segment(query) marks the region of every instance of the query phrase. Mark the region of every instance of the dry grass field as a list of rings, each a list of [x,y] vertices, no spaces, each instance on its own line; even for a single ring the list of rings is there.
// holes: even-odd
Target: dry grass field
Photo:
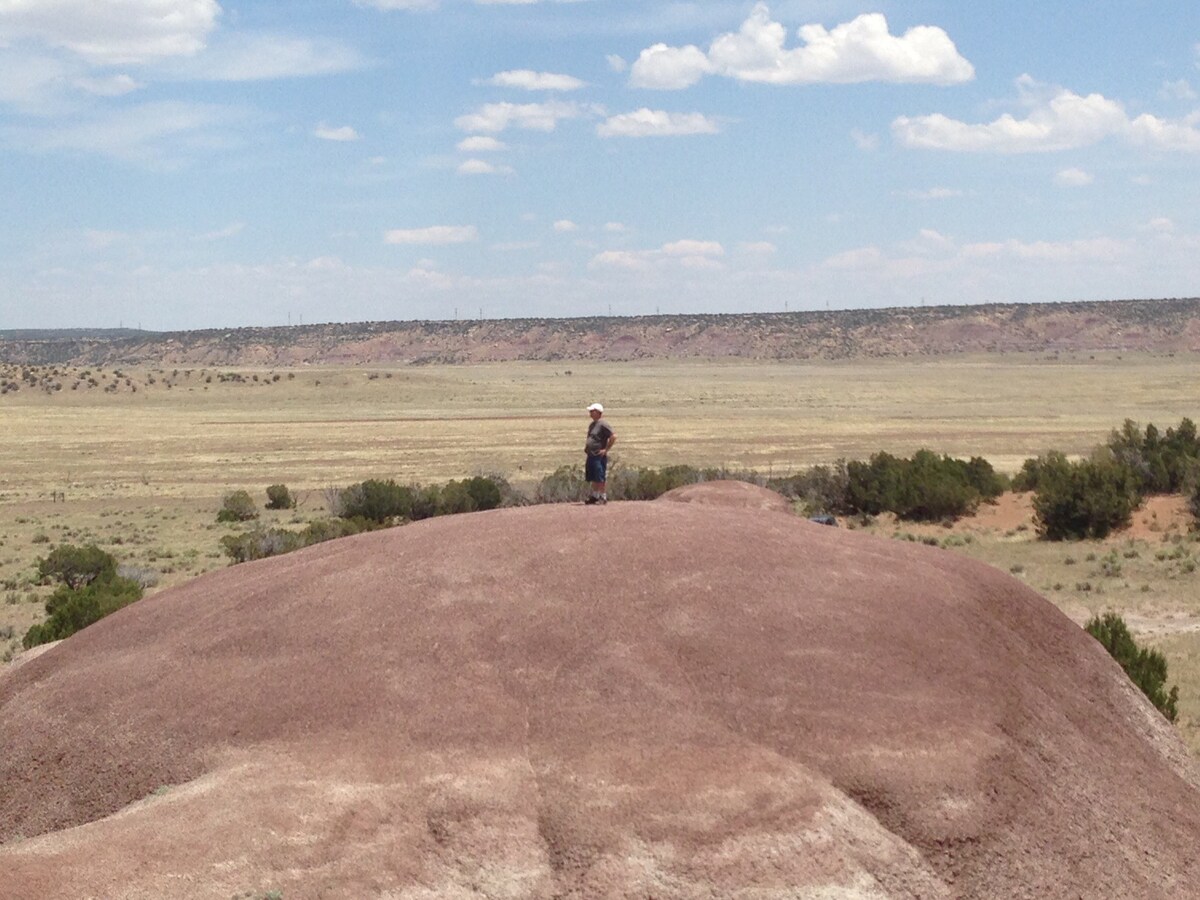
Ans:
[[[263,524],[302,522],[323,514],[324,489],[376,477],[423,483],[494,472],[526,487],[558,466],[578,464],[588,402],[603,401],[619,437],[617,465],[658,467],[675,463],[743,468],[781,474],[841,458],[863,458],[880,449],[904,455],[922,447],[959,456],[982,455],[1002,470],[1014,472],[1025,458],[1052,448],[1085,454],[1125,418],[1167,426],[1198,413],[1200,367],[1185,355],[1087,354],[1061,357],[1014,355],[821,363],[523,363],[446,367],[257,369],[20,370],[10,367],[0,380],[20,386],[0,396],[0,654],[11,659],[27,627],[39,620],[47,588],[35,583],[35,560],[57,544],[94,542],[168,586],[226,564],[217,541],[240,527],[215,522],[222,494],[244,488],[264,503],[266,485],[285,482],[302,499],[299,510],[263,513]],[[872,529],[970,554],[1023,578],[1080,623],[1097,610],[1120,610],[1138,633],[1162,648],[1181,687],[1181,728],[1193,749],[1200,753],[1200,596],[1195,562],[1200,553],[1179,502],[1154,501],[1130,533],[1096,544],[1047,544],[1036,541],[1026,499],[1012,497],[951,529],[877,522]]]

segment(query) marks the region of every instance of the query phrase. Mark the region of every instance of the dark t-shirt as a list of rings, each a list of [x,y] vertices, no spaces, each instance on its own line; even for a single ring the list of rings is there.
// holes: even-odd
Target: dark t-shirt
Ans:
[[[609,440],[613,434],[612,430],[604,419],[600,418],[589,424],[585,446],[585,452],[590,456],[596,455],[607,446]]]

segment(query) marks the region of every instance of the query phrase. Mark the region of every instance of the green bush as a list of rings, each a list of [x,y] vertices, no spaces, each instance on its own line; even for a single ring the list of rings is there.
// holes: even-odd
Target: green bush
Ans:
[[[45,603],[48,620],[29,629],[23,639],[25,649],[41,644],[65,638],[120,608],[141,598],[144,590],[138,581],[117,575],[116,559],[93,545],[81,548],[64,544],[39,561],[38,568],[43,578],[51,578],[61,583]]]
[[[73,590],[77,590],[100,578],[115,575],[117,566],[115,558],[95,545],[80,547],[65,544],[57,547],[37,562],[38,574],[42,580],[54,580]]]
[[[246,490],[239,490],[228,494],[224,497],[222,507],[218,513],[217,522],[244,522],[258,518],[257,508],[251,495]]]
[[[361,518],[380,523],[396,518],[413,518],[413,509],[416,498],[413,488],[397,484],[394,480],[371,479],[342,490],[340,497],[340,518]]]
[[[378,523],[363,518],[353,519],[333,519],[315,520],[298,532],[281,529],[257,529],[241,534],[223,536],[220,541],[221,548],[234,564],[266,558],[287,553],[315,544],[372,530],[380,527]]]
[[[1126,466],[1111,458],[1102,455],[1095,459],[1071,463],[1063,458],[1047,462],[1040,467],[1037,491],[1033,500],[1035,519],[1039,536],[1047,540],[1102,538],[1114,530],[1129,525],[1134,511],[1140,503],[1136,477]]]
[[[534,490],[533,501],[539,504],[552,503],[575,502],[583,498],[587,485],[584,480],[582,464],[561,467],[540,480]]]
[[[1178,687],[1173,687],[1166,691],[1167,665],[1165,658],[1160,651],[1138,647],[1122,618],[1113,612],[1092,619],[1084,626],[1087,632],[1097,639],[1122,667],[1134,683],[1169,721],[1175,722],[1177,717]]]
[[[685,485],[698,483],[715,479],[722,475],[716,470],[702,470],[686,465],[675,465],[659,469],[648,468],[630,469],[619,468],[608,477],[607,490],[610,499],[619,500],[652,500],[671,490]]]
[[[291,493],[286,485],[282,484],[275,484],[267,487],[266,492],[268,499],[266,508],[274,510],[284,510],[296,507],[296,499]]]
[[[982,500],[993,498],[1004,492],[1005,483],[986,460],[976,457],[967,462],[920,449],[909,459],[898,458],[885,452],[874,454],[868,462],[854,461],[847,463],[844,511],[851,514],[877,515],[890,511],[905,520],[936,521],[971,514]]]
[[[1023,492],[1036,491],[1040,485],[1043,472],[1056,471],[1069,466],[1069,462],[1064,454],[1058,451],[1050,451],[1039,457],[1026,459],[1017,475],[1012,480],[1011,486],[1014,491]]]
[[[1185,417],[1177,428],[1168,428],[1164,435],[1151,423],[1142,432],[1134,421],[1126,419],[1121,428],[1112,432],[1106,445],[1116,460],[1134,472],[1141,493],[1150,494],[1182,493],[1194,488],[1200,475],[1200,443],[1195,424]]]
[[[797,475],[769,480],[766,485],[787,497],[803,502],[807,515],[832,514],[844,514],[850,512],[847,505],[847,492],[849,483],[846,460],[842,459],[831,466],[821,465],[814,466]]]

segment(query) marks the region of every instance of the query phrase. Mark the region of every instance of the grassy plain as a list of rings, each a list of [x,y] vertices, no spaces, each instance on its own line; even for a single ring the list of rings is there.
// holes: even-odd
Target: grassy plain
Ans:
[[[34,583],[35,560],[58,542],[94,542],[168,586],[226,564],[217,542],[240,527],[215,523],[222,494],[244,487],[263,503],[266,485],[284,482],[302,498],[299,510],[263,514],[263,524],[299,523],[323,514],[324,489],[377,477],[424,483],[497,472],[526,487],[561,465],[578,465],[588,402],[603,401],[619,437],[617,464],[637,467],[684,463],[782,473],[884,450],[903,455],[922,447],[959,456],[982,455],[1007,472],[1047,448],[1085,454],[1126,418],[1163,427],[1198,414],[1200,368],[1190,356],[1098,354],[1074,356],[1010,355],[817,363],[736,362],[524,363],[446,367],[256,369],[209,368],[38,371],[34,382],[63,386],[50,392],[29,382],[0,398],[0,654],[11,655],[28,626],[39,620],[47,588]],[[949,529],[876,523],[873,529],[967,553],[1024,579],[1079,622],[1097,610],[1121,610],[1136,631],[1163,647],[1182,692],[1180,727],[1195,752],[1200,752],[1200,599],[1194,542],[1177,511],[1147,511],[1138,531],[1098,544],[1047,544],[1036,541],[1026,508],[1002,523],[984,515]]]

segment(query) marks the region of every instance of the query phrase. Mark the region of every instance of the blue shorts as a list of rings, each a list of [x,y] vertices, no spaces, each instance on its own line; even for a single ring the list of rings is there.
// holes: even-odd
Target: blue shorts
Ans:
[[[585,473],[585,480],[592,483],[605,483],[606,479],[607,457],[595,456],[586,456]]]

